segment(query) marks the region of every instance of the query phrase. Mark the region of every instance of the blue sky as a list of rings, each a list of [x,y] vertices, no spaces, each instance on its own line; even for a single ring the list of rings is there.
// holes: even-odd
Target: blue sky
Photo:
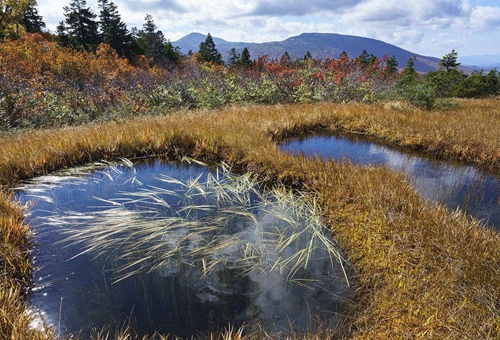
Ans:
[[[141,28],[147,13],[152,14],[155,22],[166,38],[174,41],[191,32],[210,33],[214,36],[230,41],[258,42],[277,41],[306,32],[314,32],[348,34],[378,39],[398,46],[419,54],[440,57],[454,49],[462,56],[477,55],[500,54],[500,0],[298,0],[123,0],[114,0],[123,19],[129,27]],[[54,30],[58,22],[64,19],[63,7],[69,4],[70,0],[38,0],[38,8],[49,29]],[[98,13],[97,0],[87,0],[87,5]]]

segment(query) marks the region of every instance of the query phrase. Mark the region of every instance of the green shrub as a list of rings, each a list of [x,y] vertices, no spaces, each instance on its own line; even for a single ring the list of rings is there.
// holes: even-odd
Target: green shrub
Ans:
[[[436,100],[436,92],[435,88],[432,84],[425,82],[416,82],[414,83],[408,84],[398,89],[398,93],[401,98],[406,101],[412,105],[421,109],[430,110],[434,108]]]

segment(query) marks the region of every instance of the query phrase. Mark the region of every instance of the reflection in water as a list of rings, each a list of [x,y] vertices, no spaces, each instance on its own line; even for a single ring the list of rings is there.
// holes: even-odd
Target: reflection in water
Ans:
[[[116,326],[128,318],[139,334],[158,332],[185,337],[221,329],[230,323],[236,327],[262,322],[267,332],[277,332],[291,329],[304,330],[320,322],[334,328],[349,290],[340,264],[328,249],[329,243],[317,239],[326,236],[320,229],[305,231],[294,229],[302,223],[286,204],[275,198],[262,202],[267,197],[254,188],[247,189],[248,195],[240,196],[224,191],[211,190],[196,184],[224,175],[198,167],[174,166],[157,162],[136,166],[117,166],[96,171],[43,177],[23,187],[18,193],[18,199],[24,202],[35,198],[36,206],[29,211],[28,220],[37,232],[34,261],[37,268],[36,283],[31,299],[32,305],[44,313],[46,320],[64,335],[82,330],[85,337],[91,328],[99,329],[106,325]],[[213,203],[213,195],[227,195],[232,201],[241,200],[243,208]],[[310,254],[305,265],[294,266],[303,254]],[[196,198],[186,203],[186,189]],[[305,246],[313,250],[307,253],[300,252]],[[239,187],[241,183],[236,181],[234,187]]]
[[[281,146],[281,150],[292,153],[302,153],[306,156],[316,155],[321,157],[339,160],[346,159],[356,164],[371,165],[384,165],[403,172],[411,179],[419,192],[424,198],[444,204],[453,210],[458,208],[494,227],[500,228],[500,187],[499,178],[482,172],[471,166],[453,164],[432,160],[401,152],[390,148],[365,141],[333,136],[316,136],[300,140],[296,140],[285,143]]]

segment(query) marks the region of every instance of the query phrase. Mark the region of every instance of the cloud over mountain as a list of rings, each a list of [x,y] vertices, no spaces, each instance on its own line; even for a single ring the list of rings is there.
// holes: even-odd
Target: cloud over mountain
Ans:
[[[428,55],[441,56],[454,48],[460,51],[471,49],[470,54],[480,52],[493,54],[500,53],[500,49],[487,42],[487,37],[498,40],[500,36],[500,5],[498,1],[490,0],[311,0],[204,0],[114,0],[124,20],[131,27],[142,27],[146,13],[152,14],[156,24],[170,40],[175,40],[191,32],[211,33],[227,40],[260,42],[278,40],[309,32],[350,34],[383,40]],[[69,4],[70,0],[62,2],[54,0],[38,0],[41,13],[48,22],[48,27],[54,29],[58,22],[64,19],[62,7]],[[88,4],[98,13],[97,0],[88,0]],[[484,51],[476,51],[479,45]]]

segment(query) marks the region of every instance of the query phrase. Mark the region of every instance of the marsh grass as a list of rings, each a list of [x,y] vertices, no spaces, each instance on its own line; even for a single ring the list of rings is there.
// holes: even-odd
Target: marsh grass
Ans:
[[[93,259],[89,265],[98,269],[85,275],[99,278],[101,294],[91,294],[97,301],[87,307],[98,315],[101,308],[104,321],[109,311],[116,311],[119,304],[127,306],[126,295],[131,286],[136,285],[149,296],[154,291],[155,300],[172,307],[165,317],[177,319],[185,316],[187,310],[200,307],[199,301],[216,301],[210,309],[222,316],[228,308],[242,308],[237,304],[224,303],[226,295],[236,299],[234,291],[250,300],[242,302],[243,312],[235,312],[234,322],[241,324],[240,314],[247,313],[253,315],[244,322],[254,323],[261,320],[269,332],[283,328],[288,317],[293,330],[304,332],[307,321],[302,313],[297,313],[296,306],[304,303],[311,306],[311,320],[318,312],[317,305],[325,310],[317,316],[329,323],[338,323],[340,318],[331,316],[339,312],[349,299],[347,276],[338,246],[334,243],[324,225],[321,210],[313,197],[308,197],[279,185],[265,191],[255,177],[249,174],[235,175],[223,164],[216,173],[202,172],[194,178],[183,180],[159,174],[154,186],[138,184],[135,168],[128,169],[125,183],[135,180],[134,191],[121,191],[106,199],[94,197],[97,204],[84,212],[56,210],[47,217],[37,217],[37,224],[44,230],[56,230],[62,240],[58,244],[70,254],[68,261],[89,254]],[[34,200],[47,200],[47,192],[60,185],[61,179],[43,189],[38,185],[24,187],[24,193]],[[120,169],[116,166],[101,176],[112,182],[122,182]],[[147,298],[137,308],[142,310],[149,303]],[[312,331],[319,322],[314,319],[309,326]],[[92,176],[91,181],[107,188]],[[192,317],[196,320],[200,317],[197,310]],[[173,290],[177,303],[171,303]],[[117,302],[113,297],[120,296],[120,291],[124,292]],[[117,313],[110,312],[112,320]],[[97,316],[91,321],[99,323]],[[58,206],[58,202],[47,201]]]
[[[56,170],[103,159],[129,158],[154,155],[177,161],[186,155],[208,162],[223,161],[256,174],[267,183],[279,180],[288,186],[317,194],[324,217],[357,274],[356,281],[360,285],[357,308],[353,309],[350,322],[343,330],[348,337],[377,339],[418,337],[425,338],[458,339],[497,338],[500,333],[500,253],[498,232],[487,229],[476,220],[423,201],[401,176],[385,169],[356,167],[348,164],[294,157],[278,152],[275,142],[287,137],[315,131],[348,131],[369,135],[389,143],[448,159],[472,162],[498,173],[500,168],[500,118],[498,111],[500,99],[459,100],[459,106],[443,112],[428,112],[415,109],[401,110],[384,109],[383,105],[335,105],[326,103],[310,105],[289,105],[266,107],[229,108],[215,112],[182,113],[162,118],[149,118],[67,129],[33,132],[0,138],[0,183],[8,189],[20,181]],[[21,216],[18,207],[5,215],[3,230],[21,230],[19,224],[11,222],[13,216]],[[20,255],[2,251],[2,261],[16,262]],[[23,250],[25,242],[19,240],[6,246]],[[12,312],[2,324],[11,324],[18,314]],[[9,280],[3,287],[13,287]],[[10,199],[4,194],[2,201]]]
[[[330,266],[339,265],[343,268],[344,261],[338,248],[327,233],[322,221],[322,213],[316,199],[288,190],[282,186],[275,186],[269,191],[261,191],[261,185],[251,174],[234,175],[224,163],[214,175],[208,173],[207,178],[202,181],[202,174],[185,182],[165,175],[158,175],[162,185],[143,187],[133,192],[121,192],[117,198],[104,200],[97,198],[106,205],[95,212],[80,213],[63,211],[44,219],[40,223],[57,226],[66,237],[60,243],[66,246],[78,246],[82,251],[73,257],[89,253],[95,256],[117,253],[115,261],[122,264],[117,265],[115,283],[141,271],[151,272],[174,266],[195,268],[207,276],[214,268],[227,267],[240,270],[246,275],[252,272],[285,272],[288,280],[295,281],[298,271],[307,271],[310,260],[330,262]],[[344,276],[347,281],[347,275],[343,269]],[[308,284],[302,279],[301,284]],[[36,200],[37,196],[30,196]]]

